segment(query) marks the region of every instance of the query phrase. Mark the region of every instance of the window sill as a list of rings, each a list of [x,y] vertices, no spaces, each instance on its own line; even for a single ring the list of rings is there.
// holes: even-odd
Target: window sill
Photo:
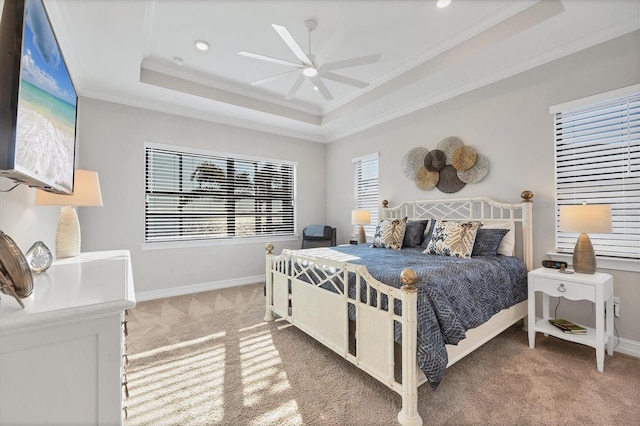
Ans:
[[[597,267],[600,269],[605,269],[636,272],[640,272],[640,262],[636,259],[629,259],[606,257],[597,257]],[[572,254],[549,252],[547,254],[553,261],[564,261],[571,265],[573,258]]]
[[[141,243],[141,250],[152,250],[175,249],[183,248],[206,247],[210,247],[236,245],[243,245],[261,243],[272,243],[284,241],[299,241],[299,235],[288,235],[286,236],[250,237],[244,238],[220,239],[185,241],[163,242],[149,242]]]

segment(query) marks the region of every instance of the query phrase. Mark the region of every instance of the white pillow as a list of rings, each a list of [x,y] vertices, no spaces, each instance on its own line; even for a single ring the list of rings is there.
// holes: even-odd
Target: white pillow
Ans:
[[[482,227],[486,229],[507,229],[510,231],[505,234],[498,248],[497,253],[508,256],[514,256],[515,238],[515,227],[513,222],[507,221],[484,221]]]

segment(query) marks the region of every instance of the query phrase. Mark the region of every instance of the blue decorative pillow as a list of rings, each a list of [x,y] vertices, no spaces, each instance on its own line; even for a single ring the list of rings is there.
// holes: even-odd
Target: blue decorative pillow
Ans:
[[[480,228],[477,233],[471,257],[482,256],[496,256],[498,249],[503,238],[509,230],[507,229],[486,229]]]
[[[422,249],[426,249],[431,239],[435,226],[436,220],[434,219],[429,219],[427,223],[423,234],[423,238],[421,243],[420,246]]]
[[[420,246],[423,240],[424,236],[424,232],[429,220],[418,220],[416,221],[411,221],[407,222],[403,242],[403,247],[415,247]]]

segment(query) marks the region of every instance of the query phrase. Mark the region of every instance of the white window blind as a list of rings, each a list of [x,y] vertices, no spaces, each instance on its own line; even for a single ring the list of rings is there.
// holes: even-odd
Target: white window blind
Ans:
[[[370,210],[371,214],[371,225],[364,225],[366,235],[373,235],[379,218],[379,199],[378,176],[378,153],[369,154],[369,155],[353,159],[354,169],[354,185],[355,183],[354,193],[355,198],[354,205],[354,209]]]
[[[145,242],[157,242],[219,239],[279,235],[293,235],[295,228],[295,164],[282,161],[244,158],[229,154],[212,153],[154,144],[145,144],[146,165],[145,204]]]
[[[555,139],[557,220],[560,206],[586,203],[610,205],[612,210],[612,233],[602,234],[589,234],[596,255],[640,259],[640,94],[636,93],[562,111],[555,111]],[[559,231],[556,219],[556,250],[560,253],[572,253],[579,234]]]

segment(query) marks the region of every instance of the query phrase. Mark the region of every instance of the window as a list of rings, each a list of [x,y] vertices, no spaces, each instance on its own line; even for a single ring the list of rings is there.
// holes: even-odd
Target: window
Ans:
[[[294,163],[276,160],[259,159],[146,143],[145,148],[146,163],[145,208],[145,242],[186,241],[212,239],[229,239],[249,237],[283,235],[294,235],[295,227],[295,175],[296,167]]]
[[[354,209],[363,209],[370,210],[371,214],[371,225],[364,225],[366,235],[374,235],[376,224],[378,223],[379,201],[378,174],[378,154],[374,153],[369,155],[353,159],[354,169],[354,181],[355,185],[354,194],[355,200],[354,205]]]
[[[640,259],[640,84],[598,96],[553,107],[551,111],[555,116],[556,219],[558,219],[559,206],[585,203],[610,205],[612,212],[612,234],[589,234],[597,256]],[[556,220],[556,252],[561,253],[572,253],[579,234],[559,231]]]

